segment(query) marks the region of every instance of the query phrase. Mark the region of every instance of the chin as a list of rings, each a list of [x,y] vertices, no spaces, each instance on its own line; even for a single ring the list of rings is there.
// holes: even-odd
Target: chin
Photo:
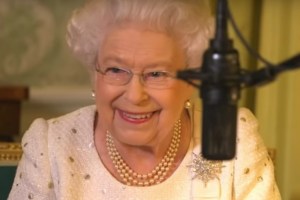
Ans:
[[[136,146],[144,146],[150,143],[151,141],[154,137],[154,135],[150,133],[148,133],[144,131],[143,132],[139,131],[121,131],[123,132],[119,135],[115,136],[118,141],[129,145]]]

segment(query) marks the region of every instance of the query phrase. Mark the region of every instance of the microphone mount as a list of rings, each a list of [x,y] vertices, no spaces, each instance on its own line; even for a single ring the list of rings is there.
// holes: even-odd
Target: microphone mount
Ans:
[[[266,62],[267,66],[255,71],[249,71],[240,68],[239,61],[239,56],[237,50],[233,48],[233,41],[228,38],[227,22],[229,18],[234,27],[235,25],[228,6],[227,0],[217,0],[216,29],[215,38],[211,39],[209,48],[205,52],[203,56],[203,62],[202,67],[184,70],[177,72],[177,77],[198,88],[200,96],[203,100],[203,112],[202,147],[202,154],[205,158],[215,160],[226,160],[231,159],[235,156],[236,132],[236,123],[237,103],[240,97],[240,92],[241,88],[264,85],[275,80],[278,74],[286,71],[295,69],[300,67],[300,53],[276,65]],[[214,112],[224,113],[214,116],[212,114]],[[258,53],[255,55],[262,60]],[[227,125],[230,121],[231,125]],[[216,120],[213,118],[219,118]]]

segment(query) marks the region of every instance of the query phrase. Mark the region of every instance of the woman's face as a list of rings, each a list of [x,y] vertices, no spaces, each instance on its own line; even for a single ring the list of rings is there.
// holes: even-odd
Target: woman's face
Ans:
[[[171,133],[175,121],[179,119],[183,111],[184,103],[191,95],[193,91],[192,87],[182,81],[176,79],[172,79],[171,84],[168,88],[160,89],[154,89],[144,85],[141,76],[133,75],[130,81],[124,85],[112,85],[104,81],[102,73],[96,73],[95,91],[96,93],[96,104],[99,115],[97,124],[99,129],[105,133],[107,129],[119,141],[131,145],[147,146],[163,140]],[[98,65],[100,69],[114,69],[116,67],[132,71],[135,74],[140,74],[146,71],[166,71],[173,72],[185,68],[185,56],[182,50],[173,38],[163,33],[146,30],[136,26],[129,26],[114,29],[109,32],[103,41],[98,56]],[[113,74],[119,71],[111,70]]]

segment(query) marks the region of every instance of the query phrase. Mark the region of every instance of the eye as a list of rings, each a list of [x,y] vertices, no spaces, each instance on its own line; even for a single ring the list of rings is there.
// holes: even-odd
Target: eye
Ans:
[[[154,72],[149,72],[145,74],[145,78],[148,79],[161,79],[169,77],[169,73],[162,71],[152,71]]]
[[[106,75],[115,75],[128,74],[128,71],[125,70],[121,68],[115,67],[108,67],[110,68],[106,68],[104,72]]]

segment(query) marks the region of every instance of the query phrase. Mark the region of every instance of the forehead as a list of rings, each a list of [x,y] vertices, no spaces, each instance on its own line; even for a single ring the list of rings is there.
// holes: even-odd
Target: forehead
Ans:
[[[177,63],[181,60],[183,60],[184,55],[182,50],[174,38],[164,33],[160,32],[153,31],[139,26],[127,26],[125,27],[120,27],[112,29],[106,36],[102,42],[100,48],[98,57],[100,62],[112,61],[123,62],[128,65],[132,66],[137,65],[141,66],[141,65],[158,62],[163,62],[172,64],[175,62]]]

